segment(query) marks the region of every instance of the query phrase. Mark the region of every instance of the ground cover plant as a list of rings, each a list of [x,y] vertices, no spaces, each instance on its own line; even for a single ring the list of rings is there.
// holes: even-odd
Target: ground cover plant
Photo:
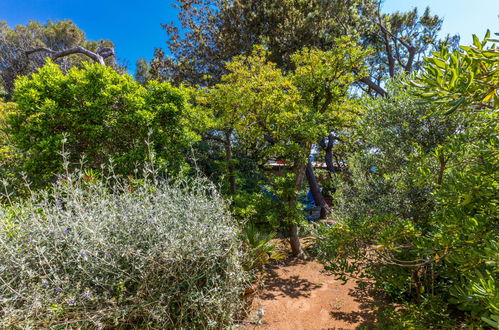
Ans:
[[[45,328],[58,325],[88,328],[141,327],[182,328],[222,328],[232,323],[241,306],[240,296],[244,289],[246,278],[242,266],[243,254],[239,237],[239,228],[227,209],[227,205],[212,184],[200,179],[172,182],[147,179],[132,185],[122,184],[112,179],[99,180],[83,171],[61,177],[50,189],[35,193],[25,200],[0,206],[0,245],[3,252],[0,259],[0,327]]]

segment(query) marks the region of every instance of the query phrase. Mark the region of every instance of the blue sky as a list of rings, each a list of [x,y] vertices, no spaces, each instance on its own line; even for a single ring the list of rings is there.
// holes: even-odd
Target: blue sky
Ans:
[[[135,62],[139,57],[151,58],[155,47],[165,47],[166,34],[159,24],[175,20],[176,13],[172,6],[173,0],[103,0],[99,1],[91,0],[84,1],[68,0],[0,0],[0,20],[6,20],[11,27],[17,24],[25,24],[30,20],[38,20],[44,22],[48,20],[71,19],[87,34],[87,38],[94,40],[101,39],[111,39],[115,44],[119,59],[127,63],[130,73],[134,71]],[[472,33],[482,36],[488,27],[493,32],[499,32],[499,0],[385,0],[383,7],[384,12],[402,11],[418,7],[422,12],[426,6],[430,6],[432,12],[444,17],[443,34],[461,34],[462,43],[470,43]]]

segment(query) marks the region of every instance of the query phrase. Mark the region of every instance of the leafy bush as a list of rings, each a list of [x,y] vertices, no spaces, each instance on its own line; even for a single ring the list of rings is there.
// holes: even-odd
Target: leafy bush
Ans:
[[[438,296],[423,299],[419,304],[415,303],[405,303],[402,307],[396,308],[392,306],[385,306],[387,307],[378,311],[378,320],[377,325],[378,329],[409,329],[413,330],[426,329],[459,329],[461,320],[455,317],[445,300]]]
[[[420,100],[401,90],[392,88],[390,97],[369,102],[366,114],[359,123],[360,149],[348,159],[350,179],[339,186],[335,199],[337,206],[334,214],[340,221],[336,227],[319,229],[319,255],[330,272],[343,278],[353,275],[375,279],[377,286],[400,301],[432,305],[436,297],[467,311],[473,322],[480,322],[494,318],[498,311],[497,277],[498,273],[497,216],[497,174],[499,170],[497,160],[497,114],[491,111],[467,113],[457,112],[442,116],[434,115],[436,104],[421,104]],[[425,310],[436,312],[443,309],[435,305]],[[436,316],[425,313],[429,320]]]
[[[184,123],[187,108],[185,91],[169,84],[152,81],[144,88],[129,75],[121,75],[111,68],[96,64],[85,64],[83,69],[74,67],[64,74],[60,67],[49,60],[46,65],[30,77],[19,77],[16,83],[14,97],[17,104],[16,111],[9,117],[10,131],[14,145],[26,154],[23,170],[42,183],[53,177],[53,173],[60,173],[62,162],[59,155],[63,135],[67,140],[67,146],[72,152],[72,163],[77,164],[84,154],[87,167],[97,169],[110,158],[114,158],[115,170],[120,173],[132,174],[137,162],[141,163],[146,159],[147,151],[146,141],[150,132],[150,140],[159,160],[171,171],[179,170],[184,164],[183,150],[194,137]]]
[[[222,328],[232,323],[241,305],[240,297],[246,283],[238,226],[230,215],[224,201],[212,185],[201,179],[173,182],[154,180],[154,185],[141,181],[128,185],[113,179],[98,180],[89,173],[79,172],[60,178],[52,188],[32,195],[29,199],[7,206],[0,206],[0,224],[0,247],[3,252],[0,256],[0,327],[45,328],[53,325],[95,327]]]
[[[15,103],[9,102],[3,102],[0,98],[0,158],[1,172],[4,172],[7,167],[18,161],[21,156],[15,149],[12,144],[11,137],[7,132],[8,129],[7,118],[15,111],[16,107]]]

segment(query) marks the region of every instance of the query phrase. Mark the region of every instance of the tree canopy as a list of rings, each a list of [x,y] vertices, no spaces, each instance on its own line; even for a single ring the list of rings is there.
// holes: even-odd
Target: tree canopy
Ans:
[[[99,47],[113,47],[113,43],[108,40],[91,41],[86,39],[85,33],[80,29],[70,20],[64,20],[55,22],[49,21],[45,24],[35,21],[31,21],[26,25],[18,25],[11,29],[4,20],[0,22],[0,81],[9,96],[14,89],[14,82],[17,76],[33,73],[38,68],[44,65],[48,54],[44,52],[35,53],[28,56],[27,52],[36,48],[43,47],[56,51],[60,51],[72,48],[78,46],[84,47],[91,51],[97,51]],[[75,65],[81,67],[82,63],[89,59],[81,55],[74,55],[60,58],[55,61],[65,72]],[[105,62],[115,68],[119,68],[114,57],[108,57]]]
[[[331,1],[292,1],[288,0],[270,1],[221,1],[217,0],[195,1],[179,0],[177,4],[179,20],[179,24],[163,24],[168,36],[167,45],[171,57],[166,55],[162,49],[156,49],[156,55],[152,62],[152,70],[156,78],[160,77],[178,82],[186,82],[198,84],[210,84],[218,82],[225,71],[225,63],[235,56],[250,53],[254,45],[261,44],[266,46],[270,52],[270,60],[286,71],[293,69],[291,55],[305,47],[328,51],[333,47],[336,37],[351,36],[374,50],[373,55],[368,60],[371,75],[359,77],[362,88],[373,95],[386,95],[383,86],[387,78],[393,78],[397,72],[411,72],[420,65],[423,57],[439,47],[441,42],[455,46],[458,38],[448,36],[441,41],[437,36],[442,24],[442,18],[431,14],[428,7],[421,16],[416,9],[406,12],[398,12],[390,14],[380,14],[380,2],[368,0]]]

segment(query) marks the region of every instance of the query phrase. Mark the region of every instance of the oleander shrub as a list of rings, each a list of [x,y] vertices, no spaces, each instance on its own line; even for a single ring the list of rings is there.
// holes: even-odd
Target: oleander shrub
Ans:
[[[25,200],[0,207],[0,328],[47,328],[51,326],[70,326],[88,328],[199,328],[223,328],[232,324],[241,306],[241,297],[246,281],[246,275],[242,268],[242,252],[239,227],[229,213],[226,204],[213,185],[202,179],[192,179],[176,182],[148,178],[126,184],[111,178],[101,179],[82,171],[61,178],[49,189],[35,193]]]

